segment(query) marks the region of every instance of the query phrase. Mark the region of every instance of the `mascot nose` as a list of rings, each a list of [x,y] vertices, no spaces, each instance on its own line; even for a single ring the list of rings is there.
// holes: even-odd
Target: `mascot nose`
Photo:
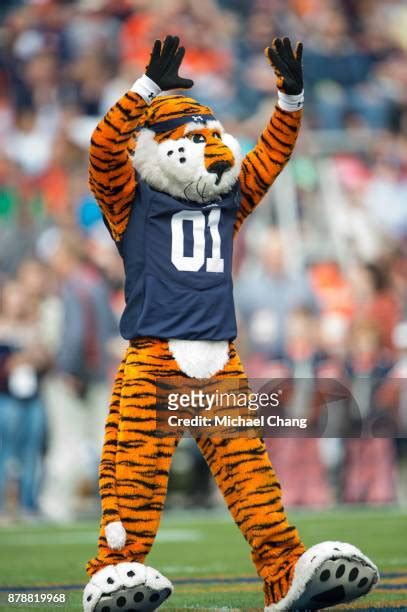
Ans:
[[[216,184],[220,184],[219,183],[224,172],[230,168],[232,164],[228,161],[224,160],[220,161],[217,161],[210,165],[206,170],[210,173],[215,173],[217,176]]]

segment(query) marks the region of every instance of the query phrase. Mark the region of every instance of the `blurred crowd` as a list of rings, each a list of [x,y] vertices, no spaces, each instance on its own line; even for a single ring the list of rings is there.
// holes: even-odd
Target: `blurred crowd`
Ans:
[[[0,12],[0,521],[17,513],[28,520],[39,515],[62,521],[97,508],[97,463],[112,376],[126,344],[118,337],[117,324],[123,305],[122,266],[87,184],[87,145],[98,119],[144,71],[153,39],[171,33],[180,35],[187,51],[181,72],[196,81],[192,95],[210,106],[247,151],[253,146],[276,101],[275,77],[262,52],[276,35],[304,41],[306,108],[301,138],[290,164],[238,239],[235,264],[236,294],[240,324],[239,348],[251,377],[339,378],[346,380],[364,413],[392,411],[400,422],[407,422],[406,392],[402,382],[407,370],[406,275],[407,189],[407,4],[402,0],[2,0]],[[390,503],[405,498],[400,475],[407,455],[402,440],[379,438],[372,440],[269,440],[272,458],[281,479],[288,504],[323,506],[335,502]],[[187,467],[202,475],[205,471],[191,446],[174,464],[174,478],[182,490]],[[312,394],[298,390],[292,411],[310,411]],[[203,497],[187,485],[189,499]]]

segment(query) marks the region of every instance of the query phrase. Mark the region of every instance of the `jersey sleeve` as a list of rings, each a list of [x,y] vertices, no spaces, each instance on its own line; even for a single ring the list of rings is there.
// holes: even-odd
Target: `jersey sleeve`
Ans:
[[[92,135],[90,147],[89,170],[89,186],[100,208],[114,240],[119,241],[123,235],[127,225],[136,190],[136,176],[131,157],[134,132],[141,117],[147,108],[147,104],[139,94],[129,91],[110,109],[97,126]]]
[[[241,192],[241,204],[237,216],[235,226],[235,233],[239,230],[244,220],[256,207],[287,163],[290,158],[296,142],[302,118],[302,110],[292,112],[284,111],[277,106],[267,126],[261,135],[254,149],[249,152],[243,160],[239,180]]]

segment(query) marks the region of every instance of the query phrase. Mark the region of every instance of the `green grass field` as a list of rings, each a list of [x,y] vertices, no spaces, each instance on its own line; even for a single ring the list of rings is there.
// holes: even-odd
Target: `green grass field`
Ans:
[[[248,548],[229,516],[223,513],[193,514],[168,513],[164,517],[155,546],[147,561],[174,581],[176,589],[166,608],[171,610],[192,607],[201,609],[230,608],[245,610],[262,609],[262,586],[251,565]],[[28,526],[18,525],[0,529],[0,595],[0,611],[18,609],[6,603],[7,592],[36,587],[38,592],[67,592],[67,606],[47,606],[47,610],[81,610],[81,590],[86,578],[83,568],[85,561],[94,554],[97,535],[97,521],[62,527],[43,525]],[[407,515],[395,510],[340,509],[322,513],[290,512],[290,518],[299,528],[307,546],[325,539],[340,539],[350,541],[364,550],[378,565],[382,574],[382,581],[374,593],[347,609],[407,609]]]

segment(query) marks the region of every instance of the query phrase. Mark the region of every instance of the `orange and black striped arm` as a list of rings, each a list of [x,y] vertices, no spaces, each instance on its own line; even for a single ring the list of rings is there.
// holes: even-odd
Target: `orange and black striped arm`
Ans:
[[[113,238],[117,241],[122,237],[127,225],[132,204],[135,196],[136,184],[135,172],[130,155],[134,148],[134,132],[148,105],[139,94],[129,91],[111,108],[97,126],[92,135],[90,148],[89,181],[90,188],[94,195],[109,226]]]
[[[277,106],[267,126],[261,135],[254,149],[247,154],[243,161],[239,179],[241,191],[241,204],[235,224],[235,232],[239,231],[243,222],[261,200],[289,160],[295,145],[299,131],[302,115],[302,110],[291,112],[285,111]]]

